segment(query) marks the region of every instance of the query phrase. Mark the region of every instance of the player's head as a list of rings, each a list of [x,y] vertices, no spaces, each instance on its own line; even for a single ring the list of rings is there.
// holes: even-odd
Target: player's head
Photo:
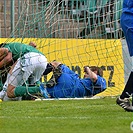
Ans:
[[[89,67],[91,71],[100,76],[103,77],[103,71],[100,67],[96,66],[84,66],[84,71],[87,75],[86,69],[85,68]]]
[[[91,71],[92,71],[98,75],[102,77],[103,77],[103,70],[99,67],[95,66],[91,66],[89,67]]]
[[[37,46],[35,42],[30,42],[29,45],[34,47],[35,49],[36,47]]]

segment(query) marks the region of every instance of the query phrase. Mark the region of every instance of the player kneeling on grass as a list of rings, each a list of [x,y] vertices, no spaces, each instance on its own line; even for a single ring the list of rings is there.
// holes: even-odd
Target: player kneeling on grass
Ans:
[[[42,53],[32,46],[27,45],[22,43],[14,42],[15,43],[11,43],[3,44],[3,47],[7,49],[5,49],[6,53],[5,57],[10,56],[9,57],[7,61],[7,58],[4,58],[4,61],[1,60],[0,62],[1,66],[9,63],[11,60],[16,61],[13,65],[10,71],[7,75],[7,78],[5,83],[4,84],[3,89],[7,94],[8,97],[11,98],[22,96],[26,93],[28,92],[32,94],[32,93],[41,92],[44,97],[45,97],[45,90],[42,85],[41,87],[40,80],[41,76],[45,70],[48,63],[46,58]],[[34,83],[38,85],[36,86],[26,86],[26,83],[30,76],[31,76],[31,83]],[[0,96],[4,97],[3,96],[3,95],[0,95]],[[0,98],[2,99],[1,97]]]
[[[5,83],[7,76],[8,73],[11,67],[16,60],[17,58],[16,59],[12,57],[12,53],[13,51],[9,51],[9,49],[4,47],[5,45],[5,43],[1,43],[0,46],[0,92],[1,90],[0,94],[0,98],[4,96],[5,94],[5,93],[3,89],[3,84]],[[37,45],[35,44],[37,43],[31,42],[30,41],[29,45],[35,48],[36,48]],[[20,47],[20,43],[16,43],[17,47]],[[16,54],[17,52],[14,51]],[[19,50],[19,52],[18,55],[20,52]]]
[[[52,98],[73,98],[78,97],[76,98],[85,97],[91,97],[99,93],[104,91],[106,88],[106,80],[102,77],[103,75],[102,69],[98,67],[94,66],[95,67],[84,67],[84,71],[85,73],[84,78],[79,78],[79,75],[74,72],[75,71],[70,70],[67,66],[56,61],[51,62],[51,63],[53,66],[53,75],[51,79],[46,83],[46,89],[48,93],[51,97]]]

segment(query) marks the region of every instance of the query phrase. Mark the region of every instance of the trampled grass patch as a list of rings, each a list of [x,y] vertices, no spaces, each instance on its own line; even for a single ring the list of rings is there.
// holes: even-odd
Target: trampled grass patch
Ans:
[[[98,99],[76,100],[62,100],[40,101],[15,101],[1,102],[0,105],[0,133],[129,133],[133,133],[130,128],[130,124],[133,120],[133,113],[127,112],[126,112],[120,107],[115,103],[116,98],[106,98],[102,99]]]

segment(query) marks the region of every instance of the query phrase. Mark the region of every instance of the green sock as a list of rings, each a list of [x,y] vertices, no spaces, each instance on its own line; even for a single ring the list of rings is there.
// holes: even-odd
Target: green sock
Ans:
[[[18,86],[20,87],[16,87],[14,91],[14,94],[16,97],[21,96],[27,95],[29,92],[31,94],[35,94],[40,93],[40,90],[38,86],[30,87],[27,88],[26,86]]]

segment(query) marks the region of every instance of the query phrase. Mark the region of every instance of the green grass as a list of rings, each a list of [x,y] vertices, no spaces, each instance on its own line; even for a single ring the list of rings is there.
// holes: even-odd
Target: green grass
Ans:
[[[104,98],[106,99],[74,100],[69,100],[63,101],[59,100],[45,101],[19,101],[1,102],[0,105],[0,133],[129,133],[133,133],[130,128],[130,124],[133,120],[133,113],[129,112],[125,112],[122,108],[115,104],[115,102],[116,98]]]

